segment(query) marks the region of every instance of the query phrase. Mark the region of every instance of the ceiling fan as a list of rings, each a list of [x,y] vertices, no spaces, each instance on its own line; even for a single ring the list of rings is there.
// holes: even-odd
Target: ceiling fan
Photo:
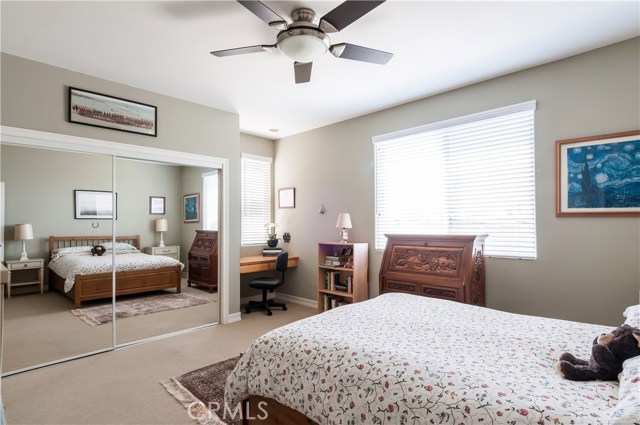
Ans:
[[[237,0],[239,3],[273,28],[280,29],[274,45],[257,45],[214,51],[210,54],[219,57],[278,50],[294,61],[294,71],[296,84],[310,82],[312,62],[329,50],[335,57],[379,64],[386,64],[394,54],[348,43],[340,43],[331,45],[328,33],[339,32],[384,2],[386,0],[374,1],[348,0],[342,3],[322,17],[317,25],[313,22],[315,18],[315,12],[309,8],[296,8],[291,13],[292,22],[288,23],[280,16],[263,3],[257,0]]]

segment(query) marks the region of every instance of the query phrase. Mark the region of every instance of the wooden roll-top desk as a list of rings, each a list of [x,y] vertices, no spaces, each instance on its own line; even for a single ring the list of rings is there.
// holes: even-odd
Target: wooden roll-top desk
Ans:
[[[481,306],[485,305],[484,259],[483,255],[485,235],[406,235],[388,234],[379,277],[380,293],[401,292],[451,300]]]
[[[218,277],[218,231],[196,230],[196,235],[188,254],[188,286],[195,285],[204,286],[208,288],[210,292],[217,291]]]

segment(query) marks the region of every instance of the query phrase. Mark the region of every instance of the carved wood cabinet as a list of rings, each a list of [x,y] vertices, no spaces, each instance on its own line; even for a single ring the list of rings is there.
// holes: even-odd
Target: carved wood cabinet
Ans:
[[[484,259],[483,255],[485,235],[406,235],[388,234],[379,277],[380,293],[401,292],[451,300],[481,306],[485,305]]]
[[[211,293],[217,290],[218,276],[218,231],[196,230],[196,235],[188,254],[188,285],[198,285],[207,287]]]

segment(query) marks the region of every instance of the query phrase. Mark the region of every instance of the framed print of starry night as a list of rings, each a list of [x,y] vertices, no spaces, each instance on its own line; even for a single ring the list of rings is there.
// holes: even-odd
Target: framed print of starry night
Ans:
[[[556,216],[610,215],[640,215],[640,130],[619,133],[572,139],[558,140],[556,144]]]

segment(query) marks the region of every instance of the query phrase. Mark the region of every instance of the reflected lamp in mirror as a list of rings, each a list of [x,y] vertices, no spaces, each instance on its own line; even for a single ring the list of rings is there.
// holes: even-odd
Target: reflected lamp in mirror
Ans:
[[[352,228],[352,225],[349,213],[339,213],[336,228],[340,228],[340,243],[348,243],[348,233],[347,229]]]
[[[21,256],[20,261],[24,261],[28,260],[28,254],[27,256],[25,241],[33,239],[33,229],[31,224],[16,224],[14,231],[14,240],[22,240],[22,252]]]
[[[165,247],[164,241],[163,238],[163,233],[168,230],[168,224],[167,219],[162,218],[164,219],[157,219],[155,222],[156,231],[161,233],[160,234],[160,242],[159,247]]]

